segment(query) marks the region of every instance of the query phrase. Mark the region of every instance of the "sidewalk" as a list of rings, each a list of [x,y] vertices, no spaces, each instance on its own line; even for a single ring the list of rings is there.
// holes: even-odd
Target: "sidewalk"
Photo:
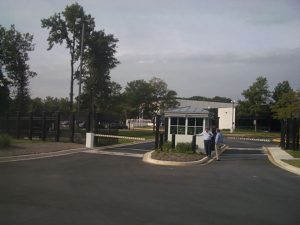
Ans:
[[[60,151],[48,152],[38,153],[23,155],[8,156],[0,157],[0,163],[12,162],[17,161],[21,161],[46,158],[61,156],[73,154],[82,152],[87,150],[87,148],[76,148],[77,149],[58,150]]]
[[[278,147],[266,147],[268,153],[268,157],[271,162],[277,166],[283,169],[298,175],[300,175],[300,168],[290,165],[281,160],[291,160],[296,159],[280,148]]]

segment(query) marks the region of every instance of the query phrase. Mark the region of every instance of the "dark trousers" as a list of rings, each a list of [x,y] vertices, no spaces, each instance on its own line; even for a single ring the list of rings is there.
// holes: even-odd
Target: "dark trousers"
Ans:
[[[207,156],[211,156],[211,140],[204,140],[204,145],[205,151]]]

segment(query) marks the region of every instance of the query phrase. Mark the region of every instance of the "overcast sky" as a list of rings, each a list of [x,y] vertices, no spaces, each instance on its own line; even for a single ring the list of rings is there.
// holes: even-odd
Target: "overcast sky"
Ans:
[[[84,9],[87,14],[91,14],[95,19],[97,30],[104,29],[106,33],[110,33],[119,39],[117,57],[121,64],[111,71],[111,79],[125,87],[128,82],[139,79],[148,80],[155,76],[161,78],[168,84],[168,88],[176,91],[179,97],[203,96],[212,97],[217,95],[236,99],[242,99],[241,92],[246,89],[255,81],[258,76],[266,76],[271,90],[280,82],[287,80],[295,91],[300,89],[300,0],[126,0],[86,0],[78,2]],[[41,19],[46,18],[64,10],[65,6],[74,3],[74,1],[58,0],[0,0],[0,24],[8,29],[11,24],[15,24],[17,30],[24,33],[28,32],[34,35],[35,51],[30,54],[30,62],[31,70],[37,72],[38,76],[32,79],[30,84],[32,97],[39,97],[43,98],[47,96],[62,97],[69,97],[70,67],[70,57],[65,45],[54,47],[51,51],[47,51],[47,43],[48,31],[41,28]],[[74,90],[77,94],[77,85]]]

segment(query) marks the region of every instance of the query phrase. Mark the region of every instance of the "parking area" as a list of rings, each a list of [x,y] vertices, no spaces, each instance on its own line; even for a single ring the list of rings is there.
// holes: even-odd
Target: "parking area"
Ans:
[[[277,225],[286,224],[293,225],[300,224],[298,212],[300,178],[274,166],[266,159],[250,160],[223,160],[203,166],[175,167],[146,164],[138,157],[100,154],[77,153],[58,157],[6,163],[0,163],[0,224],[20,224],[24,225],[40,224],[89,225],[102,224],[106,225],[177,224],[223,224],[238,225],[268,224]],[[149,147],[135,146],[135,150],[122,147],[109,151],[139,154]],[[254,148],[254,145],[238,145],[236,146]]]

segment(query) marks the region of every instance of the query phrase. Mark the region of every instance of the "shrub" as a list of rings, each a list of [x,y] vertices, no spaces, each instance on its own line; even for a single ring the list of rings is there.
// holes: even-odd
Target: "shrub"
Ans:
[[[0,148],[2,148],[10,146],[11,142],[11,139],[8,135],[4,134],[0,134]]]
[[[176,147],[176,151],[178,152],[185,153],[192,152],[192,144],[187,142],[185,143],[177,143]]]
[[[171,152],[172,150],[172,143],[168,141],[169,142],[165,142],[162,147],[162,151],[165,152]]]

